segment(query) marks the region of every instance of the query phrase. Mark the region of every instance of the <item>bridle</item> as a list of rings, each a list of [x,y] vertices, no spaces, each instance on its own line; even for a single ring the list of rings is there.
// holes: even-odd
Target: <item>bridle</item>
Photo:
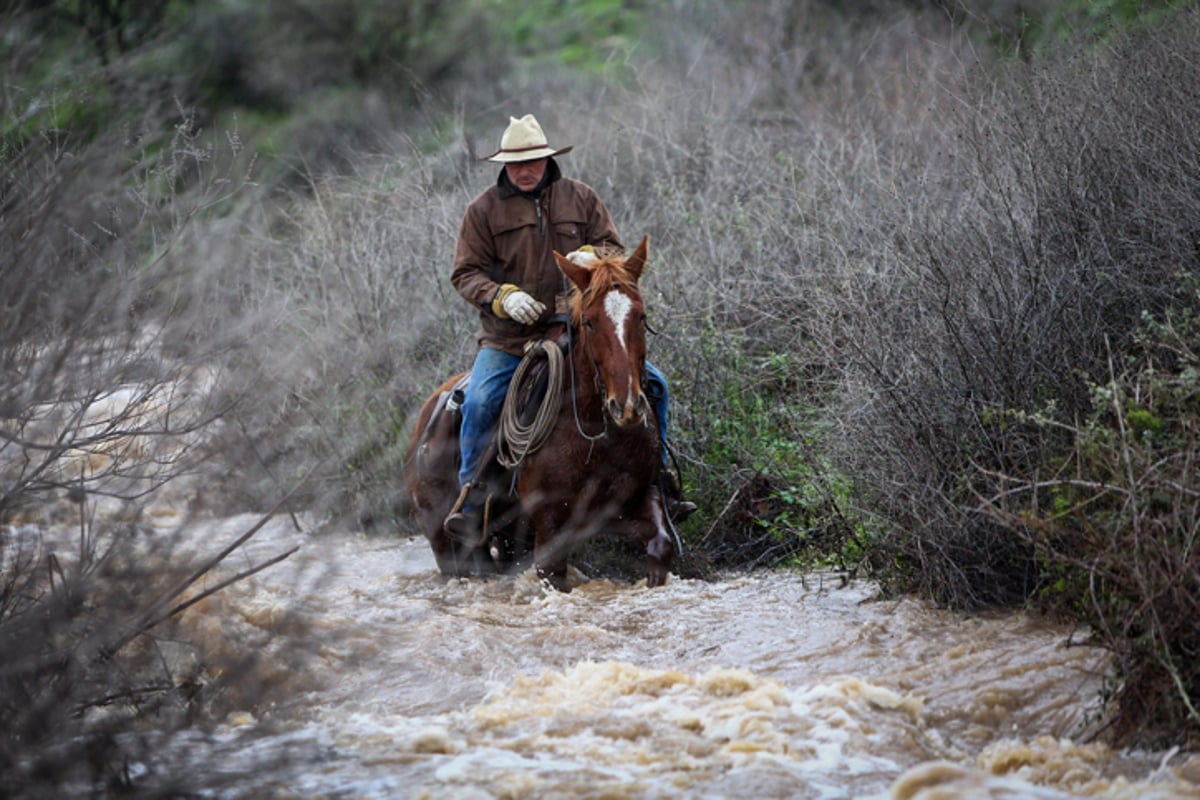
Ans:
[[[603,430],[597,435],[588,434],[583,428],[578,407],[577,380],[573,348],[575,341],[574,335],[567,338],[569,354],[569,369],[571,378],[572,408],[577,431],[582,438],[593,443],[608,436],[608,423],[610,415],[606,407],[602,409]],[[591,336],[586,333],[587,325],[583,322],[582,314],[577,327],[580,339],[584,340],[584,353],[592,364],[594,385],[597,394],[602,397],[606,394],[606,388],[595,352]],[[594,289],[590,286],[580,294],[580,302],[581,306]],[[618,287],[614,285],[607,291],[616,291]],[[647,330],[651,330],[647,324]]]
[[[574,355],[575,342],[576,336],[567,336],[569,371],[571,382],[571,402],[574,419],[577,431],[584,440],[594,443],[606,437],[608,432],[608,414],[606,410],[602,412],[603,429],[598,435],[591,435],[584,431],[578,408],[577,373]],[[605,389],[591,341],[591,337],[584,334],[584,326],[581,319],[578,329],[580,339],[586,339],[584,346],[585,355],[592,362],[595,387],[598,394],[602,396]],[[590,287],[583,296],[590,292]],[[591,454],[589,450],[588,461]]]

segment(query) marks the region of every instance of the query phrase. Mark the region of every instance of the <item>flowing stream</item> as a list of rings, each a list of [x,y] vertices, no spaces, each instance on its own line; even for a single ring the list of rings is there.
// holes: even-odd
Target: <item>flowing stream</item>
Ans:
[[[873,585],[782,570],[732,574],[711,582],[674,578],[658,589],[574,575],[572,593],[553,592],[529,573],[489,580],[443,580],[424,540],[317,531],[312,521],[283,515],[270,521],[195,589],[202,590],[296,548],[291,556],[196,603],[178,620],[202,657],[163,636],[156,645],[164,658],[235,671],[219,697],[222,721],[213,732],[167,735],[156,754],[159,770],[208,771],[200,785],[228,785],[203,796],[345,800],[396,798],[920,798],[1200,798],[1200,755],[1191,752],[1117,752],[1094,740],[1106,662],[1104,652],[1086,645],[1086,634],[1017,613],[960,616],[914,599],[878,600]],[[140,510],[138,542],[166,541],[211,557],[257,524],[257,516],[187,519],[194,492],[177,481]],[[85,523],[65,512],[8,531],[14,543],[27,534],[66,555]],[[92,500],[88,520],[123,513]]]
[[[188,614],[212,646],[249,639],[247,632],[286,629],[319,645],[302,671],[281,665],[261,677],[281,690],[276,706],[231,712],[215,738],[238,755],[227,766],[285,757],[288,763],[240,781],[231,796],[306,798],[759,798],[1061,798],[1200,798],[1200,757],[1180,752],[1119,752],[1087,740],[1103,681],[1104,654],[1080,643],[1084,635],[1015,613],[969,617],[935,609],[915,599],[877,601],[869,583],[842,585],[837,577],[768,570],[707,582],[674,578],[660,590],[576,576],[578,586],[567,595],[546,589],[529,574],[494,580],[442,580],[423,540],[306,533],[286,518],[272,521],[228,567],[233,570],[300,544],[299,552]],[[212,552],[254,523],[253,517],[237,517],[197,527],[193,534]]]

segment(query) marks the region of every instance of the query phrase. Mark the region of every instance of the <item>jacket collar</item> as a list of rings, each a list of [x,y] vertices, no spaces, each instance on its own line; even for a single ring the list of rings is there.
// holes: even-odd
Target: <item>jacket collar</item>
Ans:
[[[539,185],[532,192],[524,192],[512,183],[508,178],[506,169],[501,168],[497,181],[498,194],[501,199],[505,199],[515,196],[524,196],[530,199],[535,199],[539,197],[543,190],[562,177],[561,171],[555,159],[551,157],[548,161],[545,173]]]

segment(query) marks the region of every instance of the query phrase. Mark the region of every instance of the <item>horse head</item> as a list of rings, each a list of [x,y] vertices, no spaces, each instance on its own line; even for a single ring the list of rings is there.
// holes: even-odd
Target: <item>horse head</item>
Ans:
[[[618,427],[626,427],[645,424],[649,406],[642,387],[646,353],[645,309],[638,283],[646,263],[647,237],[643,239],[628,259],[619,255],[598,259],[585,267],[555,252],[557,264],[574,286],[571,299],[572,320],[579,337],[580,346],[595,367],[597,377],[602,387],[604,410]]]

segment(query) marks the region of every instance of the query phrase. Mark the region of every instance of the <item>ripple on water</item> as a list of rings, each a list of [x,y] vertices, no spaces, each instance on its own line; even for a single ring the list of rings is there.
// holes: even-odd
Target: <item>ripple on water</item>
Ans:
[[[268,627],[277,624],[279,607],[299,608],[314,636],[333,643],[317,651],[312,672],[321,684],[292,709],[274,714],[275,733],[263,735],[243,756],[291,747],[314,755],[277,780],[267,777],[246,796],[335,797],[888,797],[900,798],[1126,796],[1197,797],[1195,786],[1156,766],[1161,756],[1132,758],[1068,740],[1091,712],[1104,659],[1095,649],[1065,646],[1071,632],[1015,614],[983,618],[945,613],[914,600],[872,602],[873,587],[859,583],[842,590],[789,572],[766,572],[709,583],[674,578],[660,590],[582,577],[569,595],[550,591],[530,573],[490,580],[444,580],[437,575],[425,544],[338,534],[308,540],[285,527],[272,529],[266,544],[300,541],[310,554],[258,581],[253,591],[227,591],[220,613]],[[317,562],[323,566],[318,582],[302,580]]]

